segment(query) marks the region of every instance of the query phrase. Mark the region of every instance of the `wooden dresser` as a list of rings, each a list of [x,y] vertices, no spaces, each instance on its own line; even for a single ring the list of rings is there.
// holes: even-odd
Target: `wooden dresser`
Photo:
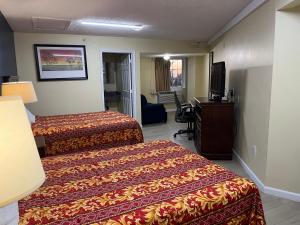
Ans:
[[[213,159],[228,160],[232,159],[232,153],[234,133],[233,134],[234,114],[234,103],[226,101],[214,102],[216,101],[209,101],[208,98],[195,98],[195,146],[199,154],[209,159]]]

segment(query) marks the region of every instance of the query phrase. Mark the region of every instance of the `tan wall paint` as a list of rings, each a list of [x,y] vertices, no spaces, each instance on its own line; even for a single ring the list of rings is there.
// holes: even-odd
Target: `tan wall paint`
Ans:
[[[140,68],[141,66],[141,73],[140,71],[141,77],[141,94],[145,95],[148,101],[148,102],[155,103],[157,102],[157,96],[150,93],[155,93],[155,67],[154,58],[146,57],[141,57],[141,63]]]
[[[203,60],[202,66],[200,69],[200,75],[201,75],[198,80],[198,88],[196,88],[197,92],[196,91],[196,96],[201,97],[208,97],[209,78],[209,55],[207,54],[204,56],[202,56]]]
[[[207,97],[208,95],[209,76],[208,61],[208,53],[207,55],[199,57],[196,61],[196,73],[195,92],[195,97]]]
[[[214,52],[214,62],[225,61],[227,70],[226,79],[226,86],[230,89],[234,88],[237,97],[240,102],[236,101],[236,107],[235,111],[238,130],[235,140],[235,149],[242,158],[264,183],[265,179],[268,144],[269,113],[272,75],[273,50],[275,23],[275,2],[270,0],[246,18],[219,40],[212,49]],[[257,145],[257,153],[255,157],[251,152],[251,145]]]
[[[300,7],[293,10],[285,12],[281,11],[276,12],[275,46],[274,53],[274,61],[270,115],[269,138],[268,154],[267,173],[267,185],[293,192],[300,193],[300,178],[299,174],[300,168],[300,136],[299,132],[300,128],[300,103],[299,99],[300,81],[300,68],[299,63],[300,47],[299,43],[300,37]]]
[[[100,49],[120,50],[134,50],[136,54],[136,81],[137,97],[136,101],[137,111],[137,118],[140,122],[141,115],[140,110],[140,53],[144,52],[153,53],[161,52],[176,53],[185,53],[187,52],[196,53],[207,50],[192,47],[189,42],[144,39],[134,38],[94,36],[71,35],[53,34],[23,33],[15,33],[16,56],[17,62],[18,74],[21,80],[28,80],[33,81],[39,100],[38,102],[28,106],[33,113],[41,115],[47,115],[62,114],[86,112],[97,111],[104,109],[102,96],[103,84],[100,83]],[[61,44],[86,45],[89,79],[84,81],[46,82],[37,82],[33,48],[33,44]]]
[[[196,73],[196,57],[189,57],[188,60],[187,77],[187,101],[192,100],[195,95],[195,91]]]
[[[193,100],[194,97],[207,97],[208,91],[208,82],[209,78],[208,63],[208,55],[204,55],[206,56],[197,56],[189,57],[188,60],[187,91],[187,99],[188,101]]]
[[[300,0],[276,0],[276,9],[279,10],[283,10],[292,8],[300,5]]]

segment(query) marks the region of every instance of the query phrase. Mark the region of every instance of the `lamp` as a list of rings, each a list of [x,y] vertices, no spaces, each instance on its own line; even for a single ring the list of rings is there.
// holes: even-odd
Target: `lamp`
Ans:
[[[29,122],[28,123],[24,105],[20,97],[0,97],[0,177],[0,224],[11,225],[18,224],[19,217],[18,210],[18,205],[17,201],[28,195],[41,186],[45,179],[45,175],[38,152]]]
[[[5,96],[21,96],[23,100],[24,104],[29,103],[37,102],[37,98],[32,82],[27,81],[24,81],[20,82],[13,82],[3,83],[2,86],[2,95]]]
[[[20,82],[13,82],[3,83],[2,86],[2,95],[5,96],[21,96],[23,100],[24,104],[29,103],[37,102],[37,98],[32,82],[28,81],[24,81]],[[35,117],[30,111],[26,109],[27,111],[28,118],[31,123],[34,123],[35,121]]]

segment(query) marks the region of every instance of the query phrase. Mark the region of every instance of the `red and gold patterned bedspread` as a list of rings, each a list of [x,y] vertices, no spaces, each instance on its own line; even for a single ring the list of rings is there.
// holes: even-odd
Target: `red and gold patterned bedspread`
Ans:
[[[46,150],[45,154],[48,156],[80,151],[89,150],[96,147],[99,149],[134,144],[143,142],[143,135],[140,126],[136,120],[126,115],[117,112],[108,111],[104,112],[100,112],[52,116],[37,116],[36,121],[32,126],[34,136],[45,136]]]
[[[49,157],[42,160],[47,178],[43,186],[29,196],[19,202],[20,218],[20,224],[107,224],[111,225],[144,224],[228,224],[261,225],[265,224],[263,209],[258,189],[253,182],[245,178],[240,177],[224,168],[209,161],[202,157],[187,150],[180,146],[169,141],[155,141],[135,145],[112,148],[107,151],[91,151],[60,156]]]

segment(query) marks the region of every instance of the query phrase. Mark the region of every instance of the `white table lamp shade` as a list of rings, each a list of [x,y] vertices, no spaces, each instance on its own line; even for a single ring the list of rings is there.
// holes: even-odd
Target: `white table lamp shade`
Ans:
[[[23,100],[24,104],[29,103],[37,102],[37,98],[32,82],[27,81],[24,81],[20,82],[13,82],[3,83],[2,86],[2,95],[5,96],[21,96]]]
[[[45,179],[45,175],[29,122],[26,114],[24,105],[20,97],[0,97],[0,208],[19,200],[30,194],[40,186],[41,186]]]

